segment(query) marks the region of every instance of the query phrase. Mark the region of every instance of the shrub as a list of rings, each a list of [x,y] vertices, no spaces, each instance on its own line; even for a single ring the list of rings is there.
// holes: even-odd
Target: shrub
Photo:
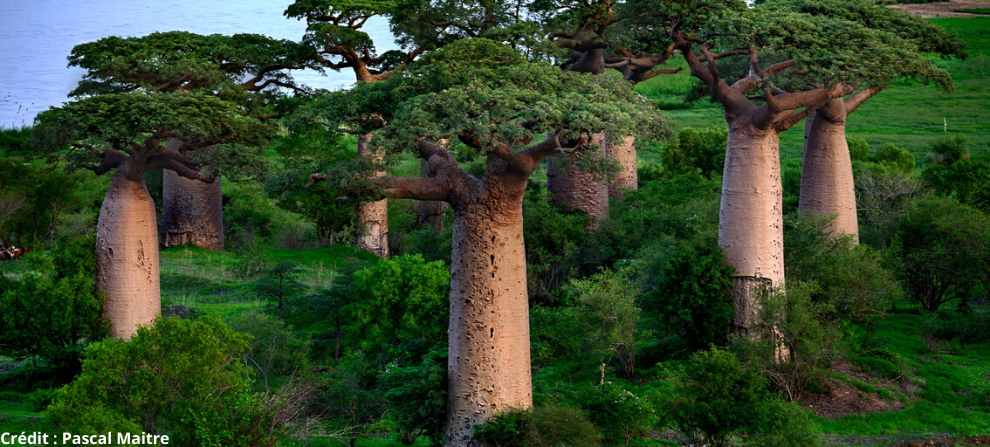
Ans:
[[[968,159],[970,155],[966,138],[960,135],[955,135],[942,138],[931,143],[932,151],[927,154],[926,160],[929,164],[950,165],[958,161]]]
[[[771,446],[812,446],[817,444],[817,438],[813,435],[808,417],[800,409],[776,399],[766,391],[764,379],[753,370],[744,366],[735,356],[728,352],[713,348],[695,354],[675,379],[675,385],[670,400],[672,421],[680,431],[711,446],[729,446],[732,436],[741,436],[748,445]]]
[[[250,335],[251,339],[248,349],[245,354],[246,363],[260,380],[257,381],[259,391],[270,391],[287,381],[291,381],[293,377],[303,376],[307,373],[309,347],[307,341],[299,338],[293,332],[286,328],[285,323],[268,315],[256,313],[247,313],[234,318],[228,323],[233,330]]]
[[[910,174],[915,166],[915,159],[913,155],[905,149],[897,146],[891,143],[887,143],[880,146],[876,152],[868,159],[873,162],[890,165],[895,168],[898,172],[905,174]]]
[[[83,239],[59,247],[48,254],[30,253],[28,262],[36,271],[15,280],[0,275],[0,355],[18,358],[37,356],[47,359],[66,376],[70,377],[78,371],[81,353],[87,344],[101,339],[107,335],[107,327],[102,317],[102,294],[97,292],[92,278],[95,265],[92,248],[95,244],[92,239]],[[79,253],[82,246],[90,247],[85,252]]]
[[[408,255],[382,260],[373,266],[354,274],[354,288],[360,300],[353,305],[356,330],[354,334],[368,352],[382,353],[387,357],[381,360],[383,364],[399,359],[417,358],[446,343],[449,320],[449,268],[441,261],[427,263],[420,255]]]
[[[447,350],[430,352],[419,365],[407,367],[389,366],[381,377],[381,383],[385,391],[384,396],[393,412],[392,416],[400,432],[409,435],[403,438],[413,442],[421,435],[426,435],[432,440],[435,447],[439,447],[443,440],[447,406]]]
[[[609,270],[604,270],[585,280],[573,280],[565,290],[574,297],[575,310],[583,327],[584,338],[589,344],[587,352],[604,364],[612,355],[619,361],[624,376],[629,379],[634,378],[636,326],[639,320],[640,310],[636,305],[638,290],[629,277],[629,269],[617,273]]]
[[[943,165],[931,165],[926,167],[922,174],[922,178],[936,190],[937,194],[954,197],[962,203],[975,207],[986,213],[990,213],[990,159],[968,159],[959,161],[947,166]]]
[[[676,137],[667,143],[662,151],[662,159],[665,170],[671,174],[690,173],[696,172],[708,178],[722,174],[726,150],[727,130],[718,128],[699,129],[689,128],[682,128],[677,132]]]
[[[563,208],[550,204],[546,191],[540,183],[530,182],[523,202],[523,219],[526,256],[528,289],[531,297],[544,302],[553,303],[554,299],[552,292],[557,290],[577,274],[576,267],[581,246],[587,235],[588,217],[579,213],[572,214],[565,212]]]
[[[249,345],[249,336],[235,332],[218,320],[208,317],[193,321],[173,318],[158,319],[153,326],[140,327],[136,335],[129,340],[112,339],[91,345],[87,350],[82,372],[73,383],[61,389],[45,415],[51,423],[79,434],[94,434],[108,431],[138,433],[142,431],[170,434],[172,442],[181,445],[200,445],[204,433],[222,433],[216,427],[222,424],[233,439],[264,439],[268,441],[249,444],[271,446],[278,440],[280,427],[272,411],[264,411],[252,403],[261,397],[247,394],[247,380],[242,359]]]
[[[500,447],[556,447],[560,446],[577,447],[594,447],[599,445],[601,434],[596,427],[581,410],[552,404],[545,406],[538,406],[529,411],[511,411],[496,415],[486,424],[475,426],[474,437],[485,445]]]
[[[581,406],[588,414],[589,419],[601,429],[604,440],[609,443],[627,445],[632,439],[644,436],[653,425],[654,419],[654,413],[652,404],[648,399],[640,397],[619,383],[608,381],[596,386],[586,386],[580,392],[577,398]]]
[[[642,307],[662,334],[677,337],[683,349],[690,351],[698,350],[711,344],[722,345],[726,342],[731,320],[735,313],[735,306],[731,295],[733,268],[727,265],[714,233],[706,233],[687,240],[662,239],[656,246],[657,252],[643,264],[647,273],[647,283],[653,285],[643,293]]]
[[[300,271],[294,261],[278,261],[272,268],[261,271],[262,276],[251,284],[251,288],[256,295],[266,301],[267,310],[275,314],[280,319],[284,319],[287,309],[295,299],[299,297],[305,290],[305,286],[297,279]]]

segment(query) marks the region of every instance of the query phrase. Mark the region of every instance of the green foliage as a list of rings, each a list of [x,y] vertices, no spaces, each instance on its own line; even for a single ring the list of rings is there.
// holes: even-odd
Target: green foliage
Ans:
[[[674,391],[670,398],[671,414],[675,426],[682,432],[711,445],[720,446],[728,445],[732,434],[753,430],[756,420],[753,415],[770,397],[765,388],[765,380],[751,369],[744,367],[732,353],[714,347],[710,350],[696,352],[677,376]]]
[[[581,246],[588,234],[587,228],[588,216],[577,213],[568,213],[564,210],[549,203],[548,194],[542,183],[531,181],[528,186],[523,205],[523,220],[527,267],[528,290],[531,296],[549,302],[553,302],[552,292],[558,289],[577,274],[577,267]]]
[[[979,209],[985,213],[990,213],[990,160],[984,159],[964,159],[948,165],[934,164],[927,166],[922,173],[922,178],[933,187],[938,194],[954,197],[962,203]]]
[[[974,282],[983,278],[986,273],[987,255],[988,227],[987,216],[979,211],[950,198],[932,198],[912,202],[892,227],[887,236],[900,276],[913,296],[925,310],[935,311],[943,304],[955,298],[967,298]]]
[[[381,377],[381,385],[386,390],[384,396],[393,412],[392,416],[400,432],[411,434],[412,440],[422,434],[432,439],[434,446],[439,446],[442,442],[446,420],[447,402],[447,357],[445,349],[428,353],[419,365],[404,367],[389,365]]]
[[[92,279],[96,267],[92,248],[96,243],[91,239],[82,239],[58,247],[49,254],[30,253],[29,263],[39,270],[14,280],[0,274],[0,355],[18,358],[37,356],[44,358],[70,376],[78,370],[81,353],[89,343],[98,341],[107,335],[107,328],[102,316],[102,294],[97,292]]]
[[[369,352],[382,354],[384,363],[401,358],[415,358],[446,343],[447,337],[447,327],[449,318],[448,289],[450,278],[448,267],[441,261],[427,263],[420,255],[408,255],[380,261],[373,267],[354,273],[354,290],[361,298],[354,308],[356,332],[354,333]]]
[[[61,170],[52,170],[38,163],[25,164],[14,158],[0,159],[0,246],[11,245],[39,247],[33,245],[52,241],[59,236],[70,236],[57,234],[59,219],[66,214],[78,211],[84,207],[84,196],[78,192],[83,176],[79,174],[68,174]]]
[[[712,446],[729,446],[733,436],[742,436],[746,445],[763,446],[816,446],[819,441],[812,431],[810,420],[801,408],[781,402],[770,395],[765,388],[765,381],[753,370],[744,366],[733,354],[715,348],[710,350],[697,352],[676,376],[674,390],[670,398],[671,414],[675,426],[684,433]]]
[[[200,162],[207,163],[214,169],[224,171],[225,175],[235,175],[240,170],[250,170],[241,159],[256,161],[261,158],[259,148],[274,131],[273,123],[264,123],[239,105],[205,93],[181,92],[147,94],[139,92],[107,94],[89,97],[68,103],[59,108],[53,108],[38,115],[31,143],[50,157],[67,157],[75,168],[95,168],[105,150],[110,149],[113,144],[143,144],[150,135],[157,131],[169,132],[187,143],[209,141],[217,145],[196,155]],[[231,157],[230,145],[237,148],[237,157]],[[67,153],[62,152],[65,145],[72,145]]]
[[[503,447],[554,447],[558,446],[589,447],[598,447],[602,434],[582,410],[550,404],[545,406],[537,406],[528,411],[513,411],[497,414],[486,424],[475,426],[475,439],[492,446]]]
[[[6,128],[0,128],[0,156],[8,157],[24,155],[29,151],[26,144],[30,139],[32,127],[27,126],[22,127]]]
[[[915,165],[915,159],[913,155],[905,149],[897,146],[891,143],[887,143],[880,146],[875,153],[869,157],[869,161],[877,163],[892,165],[896,170],[904,174],[910,174]]]
[[[279,320],[264,314],[250,313],[233,318],[228,324],[233,330],[251,335],[251,341],[245,356],[247,365],[251,367],[256,376],[256,387],[261,391],[269,391],[281,385],[281,381],[287,378],[304,377],[307,372],[309,347],[307,341],[298,337]]]
[[[868,144],[864,139],[846,137],[847,144],[849,149],[851,161],[857,161],[864,162],[868,161],[868,157],[870,149]]]
[[[654,412],[652,403],[648,399],[643,398],[628,390],[629,386],[616,382],[608,381],[595,386],[585,386],[579,393],[577,397],[581,406],[588,414],[589,419],[600,428],[605,441],[610,444],[628,445],[632,439],[642,437],[648,433],[654,422]]]
[[[381,389],[375,387],[375,371],[361,351],[352,351],[336,362],[334,370],[327,376],[326,391],[317,403],[330,415],[341,440],[345,441],[353,446],[356,439],[363,436],[382,420],[388,408]]]
[[[125,38],[112,36],[75,46],[69,56],[69,66],[77,66],[87,71],[79,85],[70,95],[76,97],[124,92],[139,89],[150,91],[173,91],[177,89],[209,89],[229,99],[245,88],[257,88],[261,80],[271,80],[288,85],[293,83],[287,68],[317,68],[309,58],[308,49],[302,44],[286,40],[277,40],[255,34],[239,34],[228,36],[219,34],[201,35],[183,31],[153,32],[147,36]],[[252,85],[240,85],[255,76],[262,76]]]
[[[639,320],[640,310],[636,303],[639,290],[631,279],[631,268],[618,272],[604,270],[586,279],[574,279],[565,288],[565,293],[572,295],[576,313],[583,327],[584,337],[589,345],[587,351],[603,364],[613,356],[619,361],[623,375],[630,380],[635,376],[635,360],[636,326]]]
[[[643,295],[643,309],[660,333],[677,341],[677,347],[689,352],[704,348],[710,344],[722,345],[726,343],[730,322],[735,313],[735,305],[731,295],[733,268],[727,265],[714,233],[707,232],[694,238],[685,240],[663,239],[657,244],[657,250],[653,258],[646,258],[647,284],[651,285]]]
[[[967,139],[963,136],[959,135],[952,135],[952,136],[941,138],[931,143],[931,152],[927,155],[926,160],[929,164],[950,165],[958,161],[969,159],[970,155]]]
[[[262,271],[262,276],[252,284],[252,288],[256,295],[265,300],[269,311],[275,313],[280,320],[284,318],[288,309],[296,298],[305,291],[305,287],[298,279],[299,270],[295,262],[282,260],[276,263],[272,268]]]
[[[710,178],[721,175],[724,163],[727,137],[727,130],[719,128],[695,129],[687,127],[678,130],[675,138],[667,142],[663,149],[662,154],[663,165],[666,171],[672,174],[676,173],[697,172],[706,177]]]
[[[828,231],[832,219],[815,216],[805,216],[797,217],[790,215],[785,217],[784,230],[784,253],[785,273],[788,280],[807,283],[811,286],[801,290],[807,293],[812,301],[824,306],[822,317],[831,321],[842,320],[870,320],[883,315],[891,305],[900,299],[903,294],[893,272],[884,267],[877,252],[867,245],[857,245],[848,237],[836,237]]]
[[[143,432],[170,433],[172,442],[184,445],[198,445],[202,435],[209,433],[226,437],[224,432],[211,430],[219,425],[225,425],[233,438],[266,436],[278,427],[265,422],[265,415],[251,410],[246,402],[247,375],[242,359],[249,346],[249,337],[235,332],[218,320],[208,317],[193,321],[174,318],[158,319],[154,325],[139,328],[137,334],[129,340],[111,339],[91,345],[87,350],[82,372],[74,382],[61,390],[46,414],[51,423],[79,434],[95,434],[109,431],[138,433]]]

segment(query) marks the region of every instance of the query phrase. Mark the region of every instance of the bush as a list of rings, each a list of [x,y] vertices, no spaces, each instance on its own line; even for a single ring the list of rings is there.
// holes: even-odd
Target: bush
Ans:
[[[720,176],[723,170],[726,150],[727,130],[719,128],[698,129],[690,128],[682,128],[677,133],[675,138],[667,142],[662,151],[662,159],[665,170],[671,174],[692,173],[696,172],[706,177]]]
[[[959,161],[947,166],[943,165],[929,165],[922,173],[922,178],[941,195],[954,197],[962,203],[975,207],[986,213],[990,213],[990,160],[984,159],[969,159]]]
[[[249,347],[245,355],[246,363],[260,380],[257,381],[258,391],[271,391],[285,382],[291,382],[293,377],[299,377],[307,374],[309,345],[306,340],[301,339],[288,329],[282,321],[264,314],[248,313],[236,317],[229,321],[231,329],[251,336]]]
[[[563,208],[550,204],[546,191],[540,183],[530,182],[523,202],[523,219],[526,256],[528,289],[531,297],[547,303],[553,303],[555,299],[552,294],[578,273],[576,267],[582,244],[587,236],[588,217],[579,213],[573,214],[565,212]]]
[[[932,151],[927,154],[926,160],[929,164],[950,165],[961,160],[969,159],[970,155],[966,138],[960,135],[954,135],[931,142]]]
[[[389,366],[381,377],[382,386],[386,390],[384,396],[393,412],[393,417],[400,432],[409,435],[403,438],[413,441],[421,435],[429,436],[435,447],[440,447],[443,438],[448,401],[447,396],[447,350],[430,352],[419,365],[408,367]]]
[[[800,408],[779,401],[766,391],[764,379],[751,369],[747,368],[731,353],[713,348],[695,354],[675,379],[675,386],[670,398],[672,420],[679,430],[697,440],[712,446],[729,446],[732,436],[742,436],[747,445],[770,446],[814,446],[818,441],[812,432],[809,419]]]
[[[727,265],[714,233],[706,233],[691,239],[683,240],[665,239],[657,244],[653,259],[647,259],[643,267],[647,274],[647,283],[653,285],[643,293],[642,305],[646,314],[653,320],[663,335],[676,337],[680,342],[681,349],[689,352],[701,349],[711,344],[724,345],[727,340],[731,320],[735,313],[735,305],[731,295],[733,268]]]
[[[577,397],[578,401],[583,409],[588,413],[589,419],[601,429],[604,440],[610,444],[619,444],[626,445],[633,439],[644,436],[653,425],[654,421],[654,412],[652,404],[648,399],[638,396],[619,383],[609,381],[597,386],[587,386],[582,389]]]
[[[880,146],[876,152],[868,160],[877,163],[889,165],[893,167],[899,172],[905,174],[910,174],[915,166],[915,159],[913,155],[905,149],[897,146],[891,143],[887,143]]]
[[[208,317],[193,321],[173,318],[158,319],[153,326],[141,327],[131,340],[112,339],[91,345],[87,350],[82,372],[73,383],[61,389],[45,415],[53,425],[77,434],[97,434],[109,431],[139,434],[143,431],[171,435],[171,441],[179,445],[201,445],[204,434],[228,432],[229,436],[223,439],[252,440],[267,440],[248,444],[270,446],[279,438],[280,423],[275,423],[274,407],[254,405],[261,397],[248,394],[243,357],[249,345],[249,336],[235,332],[218,320]]]
[[[450,275],[449,268],[441,261],[427,263],[420,255],[408,255],[381,260],[372,267],[354,273],[354,288],[360,300],[353,305],[356,330],[353,334],[367,352],[383,354],[382,364],[401,359],[419,358],[427,352],[446,345],[449,320],[449,289]]]
[[[601,434],[598,429],[581,410],[551,404],[546,406],[538,406],[529,411],[517,411],[502,413],[494,417],[489,423],[475,427],[475,438],[487,445],[502,447],[556,447],[560,446],[577,447],[598,447]]]
[[[573,280],[565,290],[572,295],[576,313],[583,326],[584,339],[588,342],[587,354],[595,357],[600,363],[604,363],[613,356],[619,361],[624,376],[628,379],[634,378],[636,326],[639,320],[640,310],[636,305],[638,290],[629,277],[631,271],[628,269],[617,273],[609,270],[604,270],[586,280]]]
[[[58,247],[50,253],[43,254],[36,252],[28,254],[28,263],[36,270],[15,280],[0,275],[0,355],[18,358],[37,356],[45,358],[67,377],[74,375],[80,366],[80,354],[89,343],[100,340],[108,334],[106,322],[102,319],[102,294],[97,292],[92,278],[95,267],[92,239],[82,239]],[[89,247],[82,254],[82,247]]]

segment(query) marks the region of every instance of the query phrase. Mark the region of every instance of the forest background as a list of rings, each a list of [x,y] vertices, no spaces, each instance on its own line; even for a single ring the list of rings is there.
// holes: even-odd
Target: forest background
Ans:
[[[640,188],[614,205],[598,231],[585,230],[586,218],[548,205],[543,167],[533,175],[524,204],[533,340],[534,411],[503,418],[480,430],[492,444],[581,445],[677,445],[697,441],[754,444],[891,445],[921,439],[981,436],[990,431],[990,337],[985,240],[990,198],[990,33],[989,18],[932,19],[967,43],[968,59],[934,60],[954,77],[955,94],[910,83],[895,84],[856,111],[848,126],[860,210],[861,246],[826,237],[827,222],[797,220],[803,125],[781,135],[785,214],[785,260],[793,289],[768,301],[766,318],[802,356],[782,365],[763,360],[767,345],[728,340],[721,256],[715,241],[724,132],[721,107],[697,96],[696,82],[684,71],[636,85],[675,125],[673,139],[645,146],[638,152]],[[292,189],[274,175],[265,181],[224,182],[224,252],[186,246],[162,250],[162,306],[166,315],[180,316],[143,335],[151,346],[182,334],[199,342],[171,354],[175,380],[203,375],[190,351],[226,366],[231,374],[188,386],[188,395],[148,385],[141,399],[124,398],[139,411],[157,413],[161,430],[209,443],[203,436],[254,436],[257,441],[212,439],[225,444],[389,445],[438,442],[445,408],[445,328],[451,217],[421,220],[412,201],[390,200],[388,244],[392,255],[387,261],[351,246],[357,231],[344,203],[329,216],[317,207],[335,193]],[[53,402],[61,385],[108,379],[80,373],[80,354],[103,330],[90,322],[99,312],[89,282],[96,214],[110,180],[81,171],[68,174],[30,156],[31,126],[0,133],[3,206],[9,204],[0,224],[4,242],[37,249],[22,260],[2,261],[4,326],[0,386],[0,426],[11,433],[67,424],[81,431],[108,424],[124,429],[149,430],[148,420],[123,417],[93,405],[93,414],[67,421]],[[949,285],[934,305],[912,283],[911,269],[928,269]],[[98,343],[84,357],[141,357],[148,346]],[[283,138],[263,154],[275,167],[292,165]],[[219,388],[238,391],[196,406],[197,390]],[[420,161],[407,156],[390,173],[417,176]],[[339,136],[332,142],[346,157],[356,151],[356,137]],[[238,425],[237,420],[272,421],[261,434]],[[159,204],[160,173],[144,177]],[[467,153],[458,160],[469,172],[480,164]],[[713,390],[704,383],[728,383],[731,387]],[[17,296],[32,296],[29,308]]]

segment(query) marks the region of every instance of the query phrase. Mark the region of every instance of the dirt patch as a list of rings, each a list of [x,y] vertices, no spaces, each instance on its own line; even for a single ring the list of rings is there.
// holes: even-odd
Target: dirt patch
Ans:
[[[835,419],[851,414],[859,414],[894,411],[898,411],[904,408],[904,404],[898,399],[883,399],[875,393],[863,392],[844,381],[828,377],[826,384],[829,390],[825,393],[817,393],[805,392],[800,399],[801,405],[815,414],[824,417]],[[876,386],[877,380],[869,375],[856,369],[848,359],[842,358],[836,360],[830,370],[858,380]],[[900,390],[908,393],[915,391],[906,386],[899,386]],[[892,386],[896,383],[881,380],[881,385]]]
[[[987,15],[953,12],[957,9],[971,9],[986,8],[990,7],[990,0],[953,0],[955,1],[918,4],[899,4],[891,6],[920,16],[924,18],[959,18],[982,17],[990,17]]]
[[[901,444],[894,447],[943,447],[966,446],[990,445],[990,436],[982,436],[984,437],[964,438],[955,438],[934,440],[930,440]]]

